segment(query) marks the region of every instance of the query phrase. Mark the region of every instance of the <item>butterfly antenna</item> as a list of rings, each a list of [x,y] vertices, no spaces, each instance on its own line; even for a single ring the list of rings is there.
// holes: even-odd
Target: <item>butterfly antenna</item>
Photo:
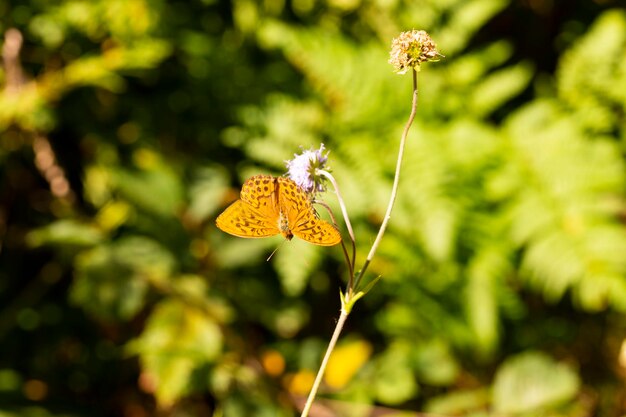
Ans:
[[[283,240],[273,251],[266,260],[266,262],[269,262],[270,260],[274,255],[287,240]]]

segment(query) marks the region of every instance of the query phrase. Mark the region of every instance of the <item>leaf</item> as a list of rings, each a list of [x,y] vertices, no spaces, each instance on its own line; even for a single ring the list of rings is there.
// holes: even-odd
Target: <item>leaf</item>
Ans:
[[[126,83],[125,79],[114,71],[108,68],[103,61],[102,56],[89,56],[78,59],[68,64],[61,73],[48,75],[48,84],[52,80],[58,78],[62,78],[66,85],[63,85],[59,82],[52,83],[56,88],[63,87],[67,88],[71,86],[74,87],[88,85],[96,86],[117,93],[121,93],[125,90]]]
[[[163,406],[168,406],[193,389],[190,382],[193,371],[214,361],[222,350],[223,336],[218,324],[199,310],[186,305],[175,299],[168,299],[158,304],[148,319],[145,329],[139,337],[128,344],[127,349],[132,353],[138,355],[143,369],[153,380],[155,384],[155,395],[159,404]]]
[[[235,268],[245,266],[257,265],[261,261],[265,261],[271,252],[283,243],[284,239],[280,236],[274,238],[260,239],[244,239],[231,236],[221,231],[213,224],[209,225],[217,236],[215,245],[215,250],[217,257],[224,268]]]
[[[526,352],[509,359],[497,370],[493,386],[493,403],[494,411],[498,413],[521,413],[544,410],[572,401],[578,392],[581,383],[578,375],[567,366],[556,362],[548,356],[539,352]]]
[[[467,104],[472,107],[474,113],[478,115],[487,115],[495,111],[520,93],[526,88],[532,77],[532,70],[529,65],[523,64],[507,67],[490,74],[474,88],[470,97],[470,102]]]
[[[174,269],[174,261],[170,253],[150,239],[138,237],[128,237],[108,245],[99,246],[91,250],[85,251],[78,255],[75,261],[75,277],[70,290],[70,296],[72,301],[94,315],[108,320],[121,319],[128,319],[135,315],[143,306],[150,280],[157,282],[168,278]]]
[[[503,281],[512,268],[508,256],[506,245],[501,244],[496,246],[480,248],[470,261],[467,269],[466,308],[469,324],[475,336],[476,349],[483,357],[487,357],[496,350],[499,339],[498,293],[497,289],[499,281]]]
[[[190,201],[188,209],[189,213],[195,221],[202,221],[211,215],[215,213],[222,204],[224,194],[229,189],[225,173],[221,169],[208,167],[199,170],[196,175],[189,188],[189,197]]]
[[[441,45],[445,45],[442,49],[444,55],[458,52],[463,49],[472,38],[473,34],[501,10],[507,6],[508,2],[504,0],[475,0],[471,1],[464,1],[454,5],[450,10],[451,16],[447,25],[437,37],[437,42]]]
[[[102,231],[96,227],[90,224],[82,223],[77,220],[69,219],[54,221],[47,226],[34,230],[27,235],[27,241],[30,246],[37,247],[46,245],[86,247],[95,245],[99,243],[104,239],[104,235]]]
[[[183,186],[176,173],[155,154],[146,150],[141,150],[135,153],[135,158],[141,169],[131,170],[120,168],[115,169],[112,173],[115,186],[125,198],[147,212],[162,216],[173,216],[183,203]]]
[[[446,342],[440,339],[434,339],[421,344],[415,349],[414,358],[416,370],[420,382],[436,386],[445,386],[453,383],[459,375],[460,369],[459,365],[455,359],[450,347]]]
[[[417,394],[419,387],[417,384],[410,365],[411,346],[407,343],[399,342],[390,346],[376,361],[376,372],[373,384],[377,400],[385,404],[399,404],[412,398]]]
[[[134,271],[126,265],[117,262],[110,246],[101,246],[89,251],[82,252],[75,260],[75,277],[70,290],[70,297],[72,301],[94,315],[108,320],[119,319],[128,319],[138,312],[143,305],[144,300],[147,290],[147,282],[134,278]]]
[[[388,94],[389,91],[396,91],[401,82],[400,77],[393,77],[387,62],[387,52],[379,43],[373,42],[357,44],[336,32],[320,28],[301,28],[273,23],[261,26],[260,36],[267,45],[281,48],[286,57],[307,79],[311,86],[317,90],[326,102],[333,110],[330,116],[332,125],[337,124],[336,129],[343,132],[350,131],[354,128],[362,128],[367,125],[373,128],[381,125],[398,113],[403,97],[396,94]],[[296,116],[305,109],[317,107],[306,102],[296,104]],[[323,113],[317,112],[318,131],[326,126]],[[283,123],[293,117],[290,113],[281,112],[280,116]],[[305,145],[308,139],[305,135],[304,140],[300,137],[293,138]],[[376,100],[369,99],[376,96]]]
[[[574,115],[579,123],[597,132],[610,132],[619,126],[623,111],[626,106],[626,66],[624,58],[626,54],[626,12],[617,9],[603,13],[593,24],[586,34],[575,42],[571,48],[562,56],[559,62],[556,79],[559,97],[574,110]]]
[[[282,243],[278,248],[271,261],[274,265],[281,281],[282,287],[285,293],[290,296],[296,296],[302,294],[312,273],[316,271],[322,258],[323,251],[332,250],[327,248],[321,248],[302,241],[299,239],[295,238],[291,241]]]
[[[568,289],[573,289],[582,307],[596,310],[602,306],[624,306],[626,301],[617,294],[623,294],[619,280],[607,285],[607,277],[625,276],[626,265],[621,254],[626,246],[626,237],[616,216],[618,210],[610,202],[622,194],[625,181],[623,160],[615,143],[601,138],[590,138],[571,117],[566,116],[554,102],[544,101],[533,104],[518,112],[507,123],[511,147],[511,163],[517,166],[511,172],[519,172],[518,192],[509,205],[512,237],[516,243],[524,246],[521,269],[522,275],[533,288],[542,292],[547,299],[554,302],[560,300]],[[593,291],[586,285],[589,296],[580,291],[579,285],[595,276],[605,277],[598,281],[599,287]],[[610,293],[610,286],[618,291]]]
[[[465,414],[469,412],[483,409],[489,404],[490,396],[489,390],[485,388],[478,388],[480,389],[455,391],[443,395],[437,396],[428,401],[424,410],[427,413],[432,413],[436,415],[446,416],[457,415],[475,415],[473,414]]]
[[[501,66],[511,57],[513,50],[512,46],[504,40],[498,40],[472,53],[459,56],[448,62],[446,61],[447,67],[446,69],[448,80],[452,85],[462,87],[475,84],[485,77],[492,68]]]
[[[117,201],[111,200],[103,206],[95,217],[95,220],[102,229],[110,232],[116,229],[125,223],[126,223],[132,212],[132,209],[130,205],[122,201]]]
[[[176,261],[171,253],[164,247],[154,240],[148,238],[137,236],[128,236],[117,241],[114,245],[114,255],[116,260],[121,263],[130,267],[145,279],[156,282],[168,279],[174,271],[176,265]]]

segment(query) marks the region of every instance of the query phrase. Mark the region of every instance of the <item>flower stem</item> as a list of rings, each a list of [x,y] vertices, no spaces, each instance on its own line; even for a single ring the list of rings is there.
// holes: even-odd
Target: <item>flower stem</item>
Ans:
[[[301,417],[307,417],[313,404],[315,398],[330,357],[349,314],[343,307],[341,313],[337,322],[332,336],[321,364],[312,387],[302,412]]]
[[[341,313],[321,364],[301,415],[301,417],[308,417],[311,408],[318,391],[330,357],[354,304],[363,294],[359,294],[355,292],[366,270],[374,256],[387,227],[397,194],[399,183],[399,179],[403,156],[409,129],[416,115],[418,94],[417,83],[417,72],[413,69],[413,91],[411,112],[408,120],[401,137],[393,185],[389,202],[385,216],[376,238],[364,263],[354,282],[351,275],[346,293],[341,295],[342,304]],[[350,235],[354,246],[354,239],[352,229],[347,216],[343,202],[333,177],[324,171],[323,175],[327,176],[332,182],[338,197]]]
[[[350,277],[348,287],[352,289],[352,281],[354,278],[354,268],[356,260],[356,242],[355,237],[345,204],[340,191],[338,184],[335,179],[333,175],[328,172],[324,170],[319,170],[320,174],[329,179],[332,184],[344,218],[344,221],[350,237],[352,245],[352,256],[351,260],[348,265],[350,273]]]
[[[413,86],[412,105],[410,115],[401,137],[396,166],[395,175],[390,198],[385,216],[375,240],[365,261],[356,278],[354,288],[356,289],[375,254],[386,230],[396,198],[399,184],[400,172],[402,164],[404,151],[409,130],[416,115],[418,97],[417,74],[415,69],[412,70]]]
[[[350,257],[348,254],[344,240],[342,238],[341,243],[342,248],[344,255],[349,271],[351,277],[355,276],[354,275],[354,261],[350,259]],[[334,226],[338,227],[335,217],[332,211],[328,205],[322,201],[314,201],[314,203],[322,206],[326,209],[330,216]],[[355,250],[354,241],[353,242],[353,255]]]

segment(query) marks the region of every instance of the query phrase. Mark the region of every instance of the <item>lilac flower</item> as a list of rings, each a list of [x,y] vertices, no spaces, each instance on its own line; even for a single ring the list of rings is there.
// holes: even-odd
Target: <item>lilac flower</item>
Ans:
[[[322,182],[322,177],[319,171],[325,169],[325,165],[328,159],[328,151],[324,155],[325,149],[322,143],[319,150],[304,150],[299,154],[295,154],[292,160],[286,161],[286,165],[288,169],[288,176],[300,187],[309,194],[313,194],[316,192],[323,192],[325,188]]]

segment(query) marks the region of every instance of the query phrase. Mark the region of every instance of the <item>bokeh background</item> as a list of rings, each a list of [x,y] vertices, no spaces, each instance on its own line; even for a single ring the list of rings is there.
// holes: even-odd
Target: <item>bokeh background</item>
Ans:
[[[626,411],[626,158],[626,3],[615,0],[262,0],[56,0],[0,1],[0,30],[3,62],[0,83],[0,416],[295,416],[307,392],[339,313],[339,291],[348,279],[340,248],[319,248],[296,240],[281,245],[282,237],[254,240],[233,238],[214,227],[214,218],[235,198],[245,178],[258,173],[284,174],[286,161],[297,152],[325,144],[356,233],[358,259],[361,264],[380,225],[390,190],[399,138],[410,109],[411,78],[394,74],[387,62],[390,42],[401,30],[424,29],[432,35],[446,59],[425,65],[420,73],[419,109],[409,137],[398,200],[387,233],[365,279],[383,278],[354,309],[323,384],[315,416],[383,416],[401,411],[480,416],[622,416]],[[337,211],[337,202],[329,192],[324,199]]]

